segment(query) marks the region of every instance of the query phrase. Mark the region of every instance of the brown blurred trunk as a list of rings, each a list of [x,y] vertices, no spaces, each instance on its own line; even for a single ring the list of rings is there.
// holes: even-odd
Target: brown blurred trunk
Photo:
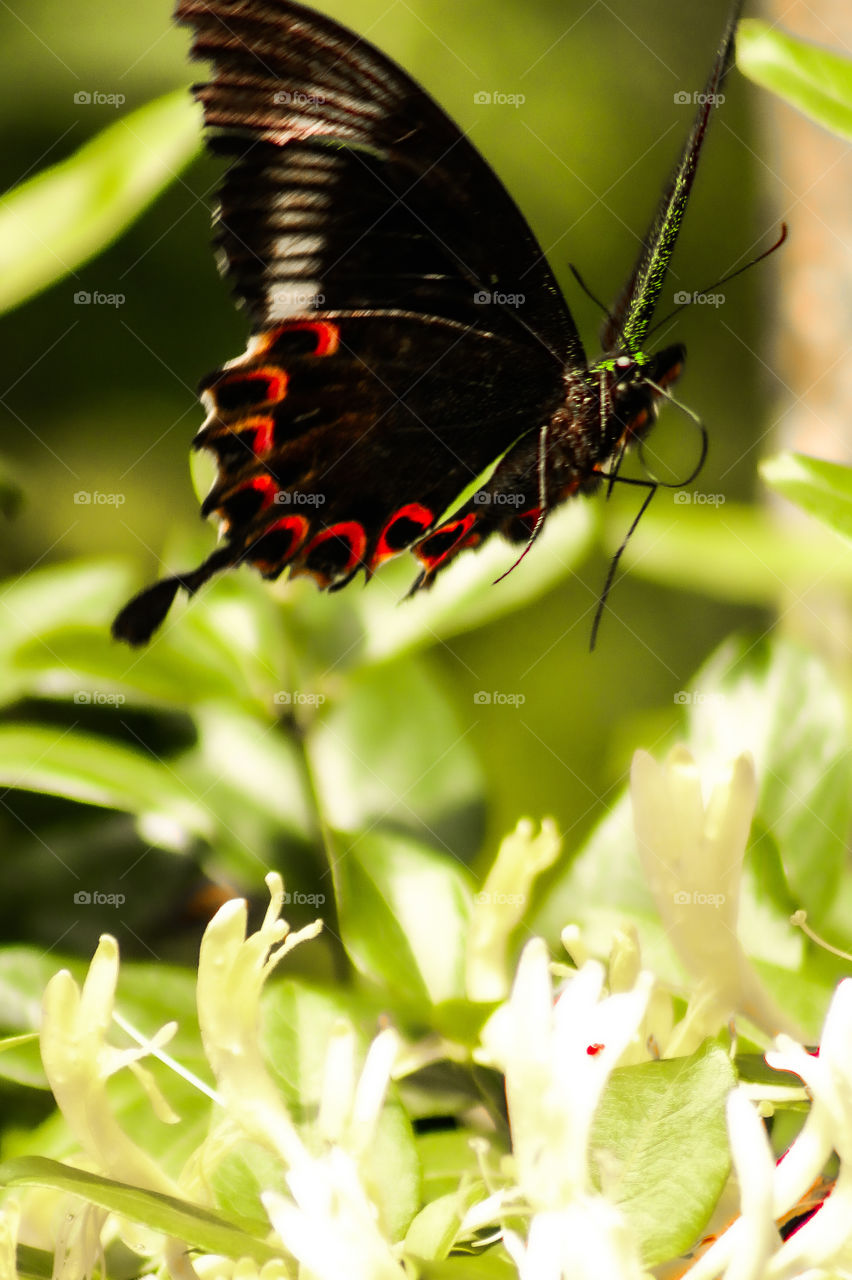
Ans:
[[[848,143],[814,124],[783,103],[773,100],[767,161],[775,177],[775,199],[780,214],[790,225],[790,238],[779,254],[775,371],[781,382],[775,445],[847,463],[852,462],[852,149]],[[766,17],[795,34],[852,56],[852,2],[848,0],[821,0],[817,7],[805,0],[767,0]]]

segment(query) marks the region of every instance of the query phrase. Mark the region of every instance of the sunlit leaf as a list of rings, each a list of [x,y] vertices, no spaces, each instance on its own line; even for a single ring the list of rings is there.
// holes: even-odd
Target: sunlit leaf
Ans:
[[[9,309],[69,274],[116,239],[166,185],[174,181],[199,148],[198,121],[188,96],[182,88],[117,120],[64,161],[27,180],[0,200],[0,310]]]
[[[737,64],[740,70],[758,84],[771,90],[819,124],[852,141],[852,59],[842,53],[805,41],[758,20],[748,18],[740,23],[737,35]]]
[[[592,1139],[592,1165],[606,1185],[608,1195],[621,1206],[640,1245],[643,1261],[649,1267],[686,1251],[708,1222],[728,1175],[730,1166],[724,1102],[737,1080],[728,1055],[718,1046],[709,1045],[689,1058],[651,1062],[615,1070],[596,1114]]]
[[[852,540],[852,469],[840,464],[795,453],[784,453],[762,463],[760,468],[762,476],[772,488],[847,539]]]
[[[42,1157],[18,1157],[0,1164],[0,1182],[8,1186],[33,1185],[73,1194],[207,1252],[234,1258],[249,1257],[261,1264],[280,1256],[254,1233],[265,1233],[263,1222],[244,1224],[228,1221],[226,1217],[199,1206],[161,1194],[107,1179]]]

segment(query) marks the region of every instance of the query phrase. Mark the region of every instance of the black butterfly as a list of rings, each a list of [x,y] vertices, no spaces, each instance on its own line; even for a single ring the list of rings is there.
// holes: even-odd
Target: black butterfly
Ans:
[[[733,7],[689,137],[657,210],[634,269],[602,331],[603,358],[590,365],[571,315],[532,230],[492,169],[437,103],[390,59],[336,22],[290,0],[178,0],[176,18],[194,29],[193,55],[213,62],[214,78],[194,90],[204,109],[208,146],[232,161],[223,182],[215,236],[220,265],[252,322],[248,351],[203,381],[201,392],[208,415],[194,444],[215,454],[219,475],[201,510],[218,516],[224,541],[198,569],[160,581],[134,598],[115,619],[113,635],[134,645],[146,642],[165,616],[179,587],[192,594],[216,572],[247,561],[271,579],[283,572],[311,575],[322,588],[337,589],[408,548],[424,566],[412,590],[427,586],[457,554],[498,530],[512,541],[530,543],[553,508],[613,474],[626,447],[644,436],[656,419],[661,394],[680,374],[686,351],[678,343],[651,355],[643,349],[687,204],[712,107],[731,58],[740,0]],[[468,501],[453,511],[453,503],[496,461],[497,465]],[[523,293],[522,307],[505,299]]]

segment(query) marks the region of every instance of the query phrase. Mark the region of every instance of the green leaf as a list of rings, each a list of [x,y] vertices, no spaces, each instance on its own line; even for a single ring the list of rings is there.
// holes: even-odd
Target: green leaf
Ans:
[[[299,980],[284,979],[266,987],[263,994],[262,1042],[264,1057],[288,1107],[309,1112],[318,1108],[322,1095],[324,1067],[329,1039],[337,1025],[344,1021],[358,1033],[355,1015],[363,1011],[367,1025],[374,1024],[381,1006],[369,1006],[351,991],[344,992],[324,989]],[[359,1046],[365,1052],[369,1041],[367,1034],[359,1034]]]
[[[21,724],[0,726],[0,782],[9,787],[61,796],[80,802],[125,811],[145,820],[148,839],[162,848],[182,848],[191,835],[210,836],[211,820],[204,803],[187,788],[169,765],[149,758],[120,744],[71,730],[58,733],[54,728]]]
[[[39,1038],[36,1032],[14,1036],[8,1036],[0,1039],[0,1078],[11,1083],[44,1090],[48,1087],[41,1061]]]
[[[517,1280],[518,1268],[499,1252],[493,1250],[473,1256],[465,1255],[454,1256],[441,1260],[425,1260],[418,1267],[419,1280]]]
[[[701,591],[716,599],[775,607],[785,585],[799,590],[812,583],[814,564],[819,564],[822,583],[827,587],[852,588],[852,560],[835,537],[816,526],[811,529],[785,529],[766,511],[725,501],[667,505],[664,498],[646,514],[625,551],[624,560],[631,574],[691,592]],[[614,555],[623,536],[623,521],[619,521],[619,500],[612,500],[605,528],[606,546]],[[697,495],[719,499],[724,495]]]
[[[184,89],[157,100],[116,121],[64,161],[27,180],[0,200],[0,311],[12,308],[70,273],[117,238],[190,161],[200,145],[197,115]]]
[[[88,1201],[211,1254],[220,1254],[230,1258],[248,1257],[261,1264],[279,1258],[280,1254],[259,1237],[268,1233],[268,1225],[260,1221],[245,1223],[232,1221],[203,1207],[168,1196],[108,1179],[41,1157],[16,1157],[0,1164],[0,1183],[7,1185],[35,1185],[80,1196]]]
[[[463,1128],[421,1132],[417,1138],[417,1152],[422,1172],[424,1199],[428,1202],[450,1196],[458,1197],[460,1184],[463,1178],[478,1177],[480,1173],[472,1147],[470,1130]],[[469,1101],[458,1108],[459,1112],[469,1108]]]
[[[615,1070],[594,1119],[591,1162],[596,1177],[624,1212],[640,1244],[644,1264],[650,1267],[683,1253],[700,1234],[709,1219],[728,1176],[730,1163],[725,1116],[725,1099],[737,1082],[728,1054],[711,1043],[689,1058],[655,1061]]]
[[[393,823],[434,838],[436,823],[479,802],[485,787],[480,769],[460,721],[437,681],[425,668],[409,659],[357,671],[347,686],[346,697],[324,709],[309,736],[309,752],[323,813],[331,826],[352,831],[379,821]]]
[[[343,845],[335,869],[340,930],[345,947],[357,968],[419,1014],[425,1016],[432,1004],[463,995],[465,941],[469,918],[471,892],[468,878],[454,862],[405,836],[373,830]]]
[[[761,476],[772,488],[847,539],[852,540],[852,469],[840,464],[795,453],[785,453],[760,463]]]
[[[196,714],[199,736],[198,746],[184,758],[188,774],[190,762],[199,792],[207,795],[211,811],[226,823],[230,810],[241,809],[255,818],[261,816],[269,821],[273,830],[308,837],[312,832],[312,817],[305,792],[304,773],[299,757],[299,748],[293,737],[281,727],[255,715],[247,714],[232,704],[215,703],[200,707]]]
[[[831,904],[846,864],[848,833],[852,824],[852,741],[844,707],[834,680],[820,661],[790,643],[774,640],[755,645],[749,639],[728,641],[697,674],[688,691],[690,743],[700,761],[720,768],[745,749],[755,760],[759,789],[756,819],[777,844],[793,901],[818,916]]]
[[[737,64],[740,70],[756,83],[772,91],[822,126],[852,141],[852,60],[840,53],[787,34],[764,22],[749,18],[740,23],[737,35]]]
[[[405,1252],[426,1260],[440,1260],[446,1258],[456,1238],[464,1215],[465,1207],[458,1192],[453,1192],[430,1202],[417,1214],[406,1236]]]
[[[0,587],[0,663],[5,668],[13,666],[18,650],[38,637],[61,628],[102,622],[106,624],[115,608],[115,601],[129,590],[130,575],[125,567],[116,563],[90,560],[35,570],[23,576],[6,580]],[[30,690],[33,682],[16,670],[4,671],[2,697],[7,701],[19,695],[20,688]]]

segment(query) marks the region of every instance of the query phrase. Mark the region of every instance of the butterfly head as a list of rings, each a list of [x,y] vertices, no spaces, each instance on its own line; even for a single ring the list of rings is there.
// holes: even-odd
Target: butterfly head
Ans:
[[[683,344],[674,344],[652,354],[636,351],[604,359],[592,370],[598,379],[604,422],[604,451],[608,455],[619,452],[645,435],[656,422],[662,397],[681,374],[686,354]]]

